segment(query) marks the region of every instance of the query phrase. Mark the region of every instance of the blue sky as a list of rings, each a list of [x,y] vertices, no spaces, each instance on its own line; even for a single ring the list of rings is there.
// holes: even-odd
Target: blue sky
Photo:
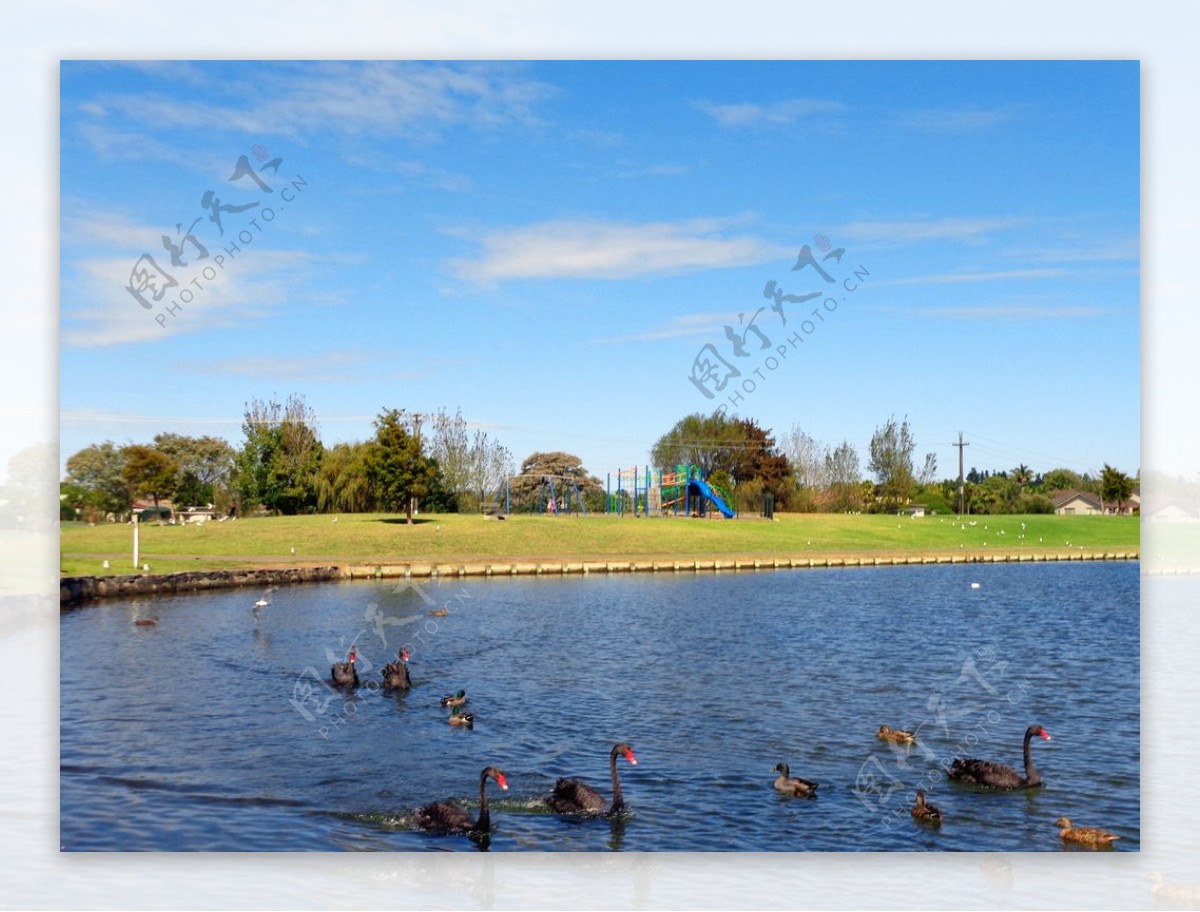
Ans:
[[[237,446],[245,401],[299,392],[315,410],[324,442],[365,439],[380,408],[459,409],[523,458],[538,448],[575,451],[595,475],[645,460],[652,442],[684,414],[723,406],[781,434],[795,425],[829,445],[849,439],[865,464],[870,434],[892,415],[909,417],[920,454],[935,451],[943,477],[956,474],[955,435],[965,432],[968,467],[1098,470],[1105,461],[1133,474],[1139,461],[1139,68],[1136,62],[1004,62],[120,63],[64,62],[61,69],[61,446],[64,457],[95,441],[146,442],[160,431],[224,436]],[[126,288],[143,253],[179,283],[146,310]],[[741,372],[708,399],[689,379],[704,347]],[[190,227],[210,256],[185,243],[176,268],[160,238]],[[783,295],[819,297],[773,311],[763,289],[773,279]],[[833,280],[792,268],[806,244]],[[730,340],[752,317],[764,335],[749,334],[740,358]],[[241,155],[255,168],[269,195],[248,176],[229,180]],[[220,199],[222,235],[201,202],[207,190]]]

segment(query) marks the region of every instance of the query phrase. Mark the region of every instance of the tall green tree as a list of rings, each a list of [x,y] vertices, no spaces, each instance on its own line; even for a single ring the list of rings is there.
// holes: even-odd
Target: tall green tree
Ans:
[[[898,423],[893,415],[883,426],[877,428],[870,441],[870,458],[868,462],[868,470],[875,475],[883,508],[888,511],[894,510],[908,501],[915,486],[912,457],[915,446],[907,418]]]
[[[233,470],[237,452],[225,439],[212,436],[195,437],[172,433],[159,433],[153,439],[154,448],[174,459],[179,466],[178,489],[175,496],[179,502],[189,504],[205,504],[214,502],[219,487],[228,485]]]
[[[379,508],[368,475],[367,455],[373,443],[369,442],[340,443],[325,451],[317,480],[318,510],[322,512],[370,512]]]
[[[1102,502],[1113,504],[1119,514],[1132,493],[1134,482],[1130,477],[1116,468],[1106,463],[1103,468],[1100,481],[1100,493]]]
[[[106,441],[100,444],[93,444],[73,454],[66,462],[67,474],[66,482],[93,493],[89,501],[100,513],[122,513],[130,508],[131,498],[123,472],[125,465],[125,455],[112,441]]]
[[[404,413],[394,408],[380,413],[374,424],[376,431],[375,439],[366,454],[368,478],[375,496],[384,509],[395,512],[403,511],[411,525],[416,501],[428,491],[437,474],[436,461],[422,454],[419,440],[408,430]]]
[[[588,473],[579,456],[562,451],[540,451],[532,454],[523,461],[517,476],[511,479],[509,494],[515,509],[530,509],[543,497],[549,496],[551,483],[560,498],[573,495],[572,485],[578,488],[586,503],[592,496],[604,490],[598,479]]]
[[[721,469],[735,477],[743,442],[740,429],[736,421],[718,411],[710,415],[696,413],[683,417],[665,434],[656,441],[651,450],[651,459],[656,466],[663,469],[673,469],[677,464],[697,465],[706,478]]]
[[[178,464],[168,456],[152,447],[141,445],[131,445],[123,448],[125,463],[122,474],[131,495],[135,497],[149,496],[154,504],[156,521],[161,522],[159,511],[159,500],[170,497],[176,488],[178,469]]]
[[[849,442],[844,440],[840,445],[826,455],[825,473],[828,481],[831,508],[838,512],[852,512],[861,509],[863,493],[863,483],[857,452]]]
[[[315,511],[317,502],[317,478],[324,449],[317,433],[315,414],[298,395],[292,394],[285,403],[255,399],[247,404],[242,427],[245,441],[235,460],[235,487],[244,508],[257,503],[286,515]]]

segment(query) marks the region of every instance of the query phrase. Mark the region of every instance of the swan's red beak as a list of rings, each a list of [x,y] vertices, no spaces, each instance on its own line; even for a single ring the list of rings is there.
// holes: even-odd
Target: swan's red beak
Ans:
[[[637,765],[637,760],[632,750],[626,750],[624,755],[628,762],[632,765]]]
[[[503,790],[508,790],[508,785],[505,777],[503,773],[498,773],[496,779],[498,786]]]
[[[1051,735],[1042,728],[1039,732],[1040,737],[1046,740],[1052,740]]]
[[[407,649],[403,649],[401,653],[401,660],[405,661],[409,660],[410,654]]]

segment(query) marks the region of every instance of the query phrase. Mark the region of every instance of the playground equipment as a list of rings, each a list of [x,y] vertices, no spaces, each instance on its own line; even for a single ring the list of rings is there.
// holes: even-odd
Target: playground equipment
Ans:
[[[726,492],[719,491],[705,480],[698,466],[679,464],[670,472],[634,467],[608,474],[606,482],[606,513],[621,515],[705,515],[710,504],[726,518],[734,518],[735,512],[729,505],[731,499]]]
[[[512,499],[511,482],[517,479],[529,478],[537,479],[532,512],[549,515],[566,514],[577,512],[586,515],[587,511],[582,494],[575,480],[568,476],[536,474],[511,475],[496,489],[485,512],[510,514],[512,510]]]

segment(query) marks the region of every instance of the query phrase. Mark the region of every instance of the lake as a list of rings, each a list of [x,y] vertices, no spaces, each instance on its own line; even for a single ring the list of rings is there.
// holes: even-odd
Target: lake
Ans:
[[[245,590],[93,603],[61,611],[60,842],[66,851],[542,850],[597,851],[1061,851],[1056,817],[1118,833],[1118,852],[1139,848],[1139,566],[1133,561],[689,573],[325,584],[278,589],[255,617],[256,592]],[[995,794],[948,782],[940,770],[955,756],[974,756],[1021,768],[1022,735],[1033,722],[1043,725],[1054,740],[1033,739],[1044,789]],[[559,776],[579,777],[609,797],[609,751],[617,740],[631,744],[639,764],[618,763],[628,812],[615,819],[560,818],[543,801]],[[416,830],[414,809],[448,798],[477,813],[479,771],[490,764],[505,772],[509,791],[488,790],[493,832],[486,842]],[[410,648],[411,691],[387,695],[375,683],[402,643]],[[820,784],[816,799],[785,798],[771,788],[777,762]],[[328,689],[329,667],[355,644],[362,687],[352,694]],[[946,816],[940,829],[915,824],[905,809],[919,786]],[[475,728],[451,727],[438,699],[466,689]],[[874,736],[880,724],[918,730],[916,746],[894,749]]]

